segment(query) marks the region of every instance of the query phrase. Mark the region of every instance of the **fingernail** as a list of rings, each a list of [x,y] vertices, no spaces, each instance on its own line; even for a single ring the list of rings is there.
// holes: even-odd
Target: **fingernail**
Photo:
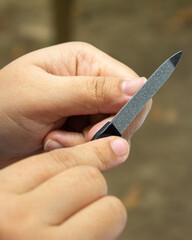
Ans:
[[[140,77],[142,78],[130,79],[132,80],[127,79],[127,80],[125,79],[122,84],[122,88],[124,93],[129,96],[133,96],[142,86],[147,80],[145,77]]]
[[[51,139],[47,140],[47,141],[44,146],[44,150],[46,151],[50,151],[56,149],[62,148],[63,146],[58,142]]]
[[[127,141],[124,139],[119,138],[114,140],[111,143],[111,147],[114,152],[115,153],[117,157],[121,157],[123,162],[124,161],[127,159],[128,155],[128,151],[129,149]]]

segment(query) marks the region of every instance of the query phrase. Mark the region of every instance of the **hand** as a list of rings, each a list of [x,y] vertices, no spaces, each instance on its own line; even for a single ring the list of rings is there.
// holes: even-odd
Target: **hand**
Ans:
[[[126,222],[126,211],[123,205],[117,198],[110,196],[106,196],[107,192],[107,186],[104,178],[100,172],[118,165],[124,161],[128,155],[128,145],[125,139],[114,137],[101,139],[81,145],[70,148],[60,149],[23,160],[8,167],[0,171],[0,235],[2,240],[44,240],[57,240],[61,239],[74,240],[107,240],[116,239],[123,229]]]
[[[0,154],[1,164],[8,164],[8,159],[17,158],[22,158],[42,151],[45,143],[47,150],[58,148],[58,144],[64,147],[74,146],[89,141],[99,128],[107,121],[106,117],[111,116],[117,112],[143,84],[146,79],[140,78],[131,69],[88,44],[82,43],[67,43],[34,52],[18,59],[1,70],[0,75],[1,86],[0,91]],[[151,103],[150,101],[144,109],[126,132],[128,138],[140,127],[150,109]],[[105,118],[104,122],[97,122]],[[61,126],[63,131],[59,130]]]

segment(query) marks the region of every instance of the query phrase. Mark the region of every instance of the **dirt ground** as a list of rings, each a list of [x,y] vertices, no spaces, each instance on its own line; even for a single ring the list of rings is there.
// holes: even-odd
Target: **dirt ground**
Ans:
[[[140,75],[148,77],[165,59],[179,50],[183,49],[183,57],[178,67],[172,76],[154,98],[153,108],[143,126],[135,135],[132,140],[132,147],[130,157],[124,165],[105,174],[109,185],[109,192],[122,199],[129,213],[129,218],[125,231],[119,240],[147,240],[152,239],[161,240],[188,240],[192,239],[192,140],[192,70],[191,66],[192,58],[192,4],[190,0],[169,0],[165,1],[153,0],[134,1],[130,0],[88,0],[73,0],[71,11],[71,32],[70,39],[89,42],[131,67]],[[45,0],[0,0],[0,32],[1,36],[0,47],[0,66],[2,67],[12,60],[27,52],[53,44],[55,32],[52,21],[53,17],[51,1]]]

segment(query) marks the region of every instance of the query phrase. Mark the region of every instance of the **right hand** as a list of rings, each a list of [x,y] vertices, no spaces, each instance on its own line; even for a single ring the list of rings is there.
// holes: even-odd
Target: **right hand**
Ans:
[[[22,57],[16,60],[4,68],[0,72],[0,83],[1,81],[0,93],[0,168],[4,165],[8,165],[12,159],[22,159],[42,151],[44,146],[46,150],[55,149],[54,141],[62,147],[71,147],[89,141],[91,138],[105,122],[98,122],[102,119],[108,120],[106,114],[111,116],[117,113],[120,109],[143,84],[145,79],[141,78],[129,68],[101,51],[88,44],[71,42],[59,45],[33,52]],[[149,102],[138,116],[132,123],[127,130],[129,137],[140,127],[149,111],[152,102]],[[102,114],[102,118],[98,120],[98,114]]]
[[[116,198],[111,196],[107,196],[107,186],[104,178],[100,172],[109,169],[118,165],[125,161],[129,152],[129,148],[128,143],[124,139],[116,137],[108,137],[80,145],[74,147],[56,150],[26,159],[16,163],[0,171],[0,238],[4,240],[58,240],[62,239],[73,240],[107,240],[116,239],[122,231],[126,222],[126,210],[120,201]]]

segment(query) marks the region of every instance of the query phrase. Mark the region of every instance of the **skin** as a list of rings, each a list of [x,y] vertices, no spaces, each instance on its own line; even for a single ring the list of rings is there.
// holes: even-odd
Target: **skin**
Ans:
[[[127,141],[123,139],[115,137],[108,137],[73,147],[60,149],[45,153],[22,160],[0,171],[0,213],[0,235],[2,240],[59,240],[63,239],[74,240],[110,240],[117,239],[125,225],[127,217],[126,211],[122,203],[116,198],[112,196],[107,196],[107,184],[101,172],[114,167],[125,161],[128,155],[129,149]],[[112,150],[116,148],[116,153]]]
[[[108,121],[107,117],[111,116],[117,113],[120,109],[130,98],[144,83],[144,78],[139,78],[136,73],[125,65],[112,58],[94,47],[86,43],[76,42],[71,42],[39,50],[26,55],[16,60],[8,65],[0,71],[0,80],[1,84],[0,93],[0,166],[3,167],[11,162],[43,151],[44,146],[50,139],[59,142],[62,147],[69,147],[88,142],[97,131],[103,125]],[[129,138],[140,127],[149,111],[151,107],[151,100],[126,131],[124,137]],[[123,82],[128,84],[126,88],[126,95],[123,91],[122,86]],[[46,150],[57,148],[48,146]]]
[[[117,239],[126,224],[126,211],[119,199],[107,195],[107,185],[101,172],[117,166],[127,159],[129,151],[128,142],[122,138],[110,137],[90,142],[91,138],[105,123],[111,119],[145,82],[145,78],[138,78],[137,74],[128,67],[88,44],[74,42],[43,49],[24,56],[11,63],[0,71],[1,86],[0,91],[0,166],[0,174],[0,239],[5,240],[55,240],[65,239],[72,240],[110,240]],[[141,126],[151,107],[151,100],[122,135],[129,140],[134,132]],[[8,167],[4,167],[18,160],[21,160]],[[45,150],[51,152],[41,153]]]

